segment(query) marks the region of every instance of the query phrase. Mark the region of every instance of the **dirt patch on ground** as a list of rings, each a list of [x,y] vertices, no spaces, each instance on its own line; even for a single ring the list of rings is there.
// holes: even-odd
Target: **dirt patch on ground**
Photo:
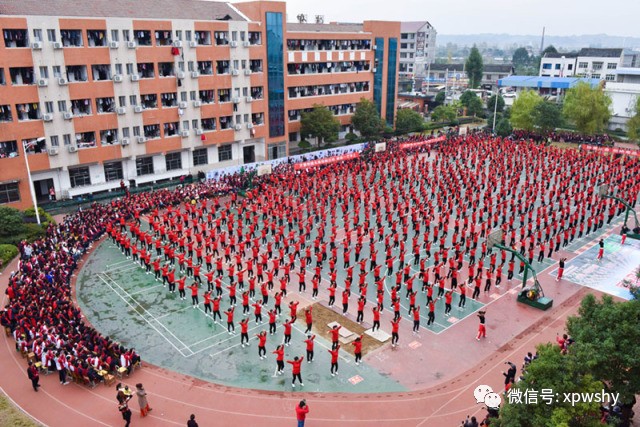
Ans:
[[[324,338],[329,341],[331,341],[328,324],[333,322],[337,322],[345,328],[353,332],[356,336],[363,335],[362,342],[362,353],[363,357],[369,352],[374,350],[385,344],[363,333],[366,328],[352,320],[332,310],[320,303],[316,303],[312,305],[313,309],[313,333]],[[341,350],[345,351],[353,355],[354,353],[354,346],[350,344],[341,345]],[[304,314],[298,314],[297,324],[305,325]]]

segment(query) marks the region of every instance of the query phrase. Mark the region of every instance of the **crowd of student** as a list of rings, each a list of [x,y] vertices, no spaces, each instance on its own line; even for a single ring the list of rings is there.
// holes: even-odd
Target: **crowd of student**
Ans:
[[[226,269],[229,295],[228,323],[233,323],[232,289],[248,275],[249,293],[259,285],[265,305],[274,291],[285,297],[291,274],[296,267],[300,291],[310,284],[316,297],[321,280],[329,278],[329,296],[338,288],[336,268],[340,258],[348,275],[342,285],[342,306],[347,313],[353,283],[359,288],[358,300],[366,302],[367,286],[374,285],[373,322],[390,294],[393,313],[392,332],[397,345],[401,302],[406,299],[419,330],[420,315],[415,303],[414,279],[422,281],[431,323],[435,316],[435,298],[445,297],[449,311],[453,292],[462,308],[466,299],[466,286],[473,289],[472,298],[478,298],[483,284],[485,294],[502,283],[503,267],[512,279],[516,262],[503,251],[489,253],[483,240],[493,228],[502,227],[506,244],[518,249],[530,262],[543,260],[575,240],[598,229],[624,210],[615,200],[598,198],[594,188],[603,183],[611,183],[616,194],[634,203],[640,186],[640,165],[635,158],[619,162],[600,162],[597,153],[567,152],[530,143],[473,135],[453,138],[441,146],[434,160],[408,154],[429,149],[399,150],[399,141],[388,141],[387,150],[362,159],[297,171],[287,162],[275,168],[272,174],[254,178],[255,189],[239,200],[234,190],[246,186],[247,174],[228,175],[217,181],[187,185],[177,189],[135,194],[68,216],[62,224],[49,227],[46,238],[20,246],[22,257],[8,287],[9,305],[0,315],[0,321],[13,332],[18,349],[36,353],[46,368],[87,373],[123,366],[130,370],[140,356],[86,325],[71,298],[70,280],[78,258],[106,230],[128,256],[133,251],[149,272],[152,266],[170,286],[179,281],[168,275],[176,260],[187,278],[206,277],[209,291],[220,287]],[[150,232],[140,230],[140,217],[149,211]],[[169,265],[151,262],[152,247]],[[396,284],[387,292],[385,276],[395,275]],[[198,284],[192,286],[193,305],[198,306]],[[309,281],[304,274],[316,260],[313,278]],[[193,271],[207,263],[207,274]],[[408,255],[419,272],[413,276]],[[230,201],[215,197],[231,192]],[[360,270],[357,283],[353,271],[358,265]],[[339,237],[336,222],[343,219]],[[377,253],[384,240],[384,255]],[[417,136],[401,142],[420,140]]]
[[[613,145],[614,140],[608,134],[592,135],[587,135],[576,132],[562,131],[538,132],[540,131],[529,131],[518,129],[513,131],[512,138],[520,140],[532,140],[536,142],[545,142],[549,141],[582,144],[607,145]]]

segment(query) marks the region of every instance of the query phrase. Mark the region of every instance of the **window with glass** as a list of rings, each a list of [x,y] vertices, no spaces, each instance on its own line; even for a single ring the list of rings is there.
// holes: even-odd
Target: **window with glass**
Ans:
[[[50,137],[50,143],[51,147],[58,147],[59,145],[59,137],[56,135]]]
[[[154,173],[153,158],[151,157],[137,157],[136,160],[136,170],[137,176],[149,175]]]
[[[0,184],[0,204],[4,204],[9,203],[16,202],[20,201],[20,194],[17,182],[12,183]]]
[[[5,47],[12,48],[29,47],[29,40],[28,33],[26,29],[4,29],[3,32],[4,37]]]
[[[200,148],[202,149],[197,149],[193,151],[193,162],[194,166],[204,165],[208,164],[208,152],[207,148]]]
[[[8,158],[17,157],[19,155],[17,141],[13,140],[11,141],[0,141],[0,158]]]
[[[223,145],[218,147],[218,161],[221,162],[232,160],[232,146],[230,145]]]
[[[182,169],[181,154],[182,153],[178,152],[176,153],[168,153],[165,158],[166,162],[166,170],[168,171]]]
[[[380,113],[382,106],[382,98],[383,76],[384,50],[384,38],[379,37],[375,39],[374,69],[374,86],[373,99],[379,113]]]
[[[284,111],[284,61],[283,48],[284,40],[282,27],[283,23],[282,13],[270,12],[266,12],[267,49],[268,90],[269,126],[269,137],[277,137],[284,136],[285,132]]]
[[[104,164],[104,170],[105,178],[107,182],[112,181],[118,181],[123,179],[123,171],[122,162],[110,162]]]
[[[389,38],[387,73],[387,82],[386,105],[386,120],[389,125],[393,126],[396,111],[395,107],[396,87],[397,47],[397,38]]]
[[[61,38],[64,47],[83,47],[83,38],[81,30],[60,30]]]
[[[72,188],[86,186],[91,185],[91,181],[90,176],[89,167],[79,167],[75,168],[69,168],[69,175],[71,186]]]

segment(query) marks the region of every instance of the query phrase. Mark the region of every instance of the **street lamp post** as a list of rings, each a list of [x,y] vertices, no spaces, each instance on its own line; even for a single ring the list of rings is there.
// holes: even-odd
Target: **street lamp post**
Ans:
[[[493,118],[492,133],[495,134],[496,121],[497,109],[498,100],[499,94],[499,88],[497,88],[495,96],[495,102],[494,107]]]
[[[32,200],[34,207],[36,218],[38,225],[42,224],[41,223],[38,208],[35,192],[35,188],[33,184],[30,170],[29,163],[27,156],[27,150],[26,145],[23,139],[23,147],[25,163],[28,177],[29,186],[29,190],[31,194]],[[35,141],[38,143],[44,141],[44,138],[39,138]]]

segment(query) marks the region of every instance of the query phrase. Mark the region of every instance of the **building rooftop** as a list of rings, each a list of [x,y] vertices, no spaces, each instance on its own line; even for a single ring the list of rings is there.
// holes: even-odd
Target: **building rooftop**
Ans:
[[[483,69],[485,73],[489,72],[494,73],[513,73],[513,64],[484,64]],[[450,71],[461,71],[465,68],[465,64],[461,63],[457,63],[455,64],[431,64],[430,69],[433,71],[444,71],[448,69]]]
[[[61,0],[0,0],[0,15],[29,16],[93,17],[115,17],[157,19],[187,19],[207,21],[216,20],[223,20],[246,21],[246,18],[228,3],[202,0],[99,0],[83,1]]]
[[[300,32],[333,32],[356,33],[364,32],[364,28],[362,24],[344,23],[331,23],[327,24],[305,23],[287,23],[286,26],[287,31]]]
[[[431,24],[427,21],[413,21],[409,22],[401,22],[401,33],[413,33],[417,32],[426,25],[431,28],[432,28]]]
[[[570,58],[576,58],[579,54],[576,52],[560,53],[562,52],[549,52],[544,55],[545,58],[563,58],[561,57]]]
[[[578,52],[578,56],[583,57],[599,57],[618,58],[622,56],[623,50],[622,48],[583,48]]]

